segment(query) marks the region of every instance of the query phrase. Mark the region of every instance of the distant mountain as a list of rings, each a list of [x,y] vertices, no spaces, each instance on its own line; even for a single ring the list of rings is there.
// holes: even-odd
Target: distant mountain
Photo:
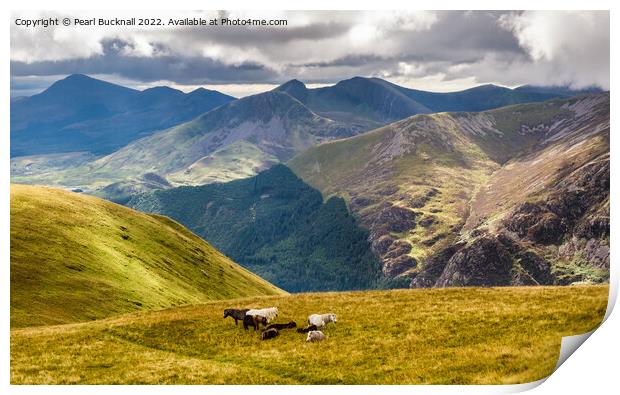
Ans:
[[[84,162],[42,157],[14,158],[11,164],[13,182],[34,183],[80,189],[122,202],[132,194],[161,188],[167,183],[174,186],[222,182],[253,176],[257,173],[321,143],[354,136],[415,114],[449,111],[475,111],[528,101],[541,101],[553,97],[570,95],[575,92],[564,89],[525,87],[510,89],[489,85],[451,93],[433,93],[405,88],[380,79],[355,77],[325,88],[309,89],[300,81],[292,80],[271,91],[251,96],[222,105],[187,122],[147,136],[133,141],[144,133],[123,125],[125,121],[143,120],[139,125],[148,125],[155,122],[173,124],[181,119],[170,114],[183,114],[199,105],[185,103],[199,102],[213,92],[198,90],[188,94],[162,87],[139,92],[79,76],[69,78],[93,83],[91,99],[82,101],[102,110],[103,121],[83,120],[79,124],[98,137],[91,139],[81,134],[68,134],[69,140],[54,136],[39,136],[40,150],[56,150],[55,144],[93,145],[82,139],[108,147],[111,141],[128,144],[103,157]],[[106,116],[129,94],[133,107],[149,109],[144,111],[131,111],[124,115]],[[119,97],[100,109],[97,91],[111,91],[104,96]],[[19,151],[19,132],[12,133],[12,150]],[[165,183],[144,182],[146,173],[161,178]],[[97,127],[101,122],[105,125],[114,125],[113,130],[106,130],[102,138]],[[46,168],[44,163],[65,163],[65,168],[54,167]],[[168,101],[184,106],[179,110]],[[63,105],[62,108],[74,108],[76,105]],[[71,116],[84,116],[82,112]],[[37,119],[49,119],[42,115]],[[58,90],[53,86],[48,91]]]
[[[408,278],[415,287],[447,286],[570,283],[608,281],[609,270],[609,93],[601,93],[560,100],[511,106],[478,113],[446,113],[414,116],[356,137],[317,146],[293,158],[288,164],[298,176],[327,196],[343,196],[363,227],[368,228],[373,252],[381,259],[384,276]]]
[[[141,213],[95,197],[44,187],[12,185],[10,197],[10,241],[11,327],[61,324],[92,320],[137,310],[165,308],[176,305],[251,296],[283,294],[281,290],[241,267],[182,226],[166,217]]]
[[[46,181],[38,178],[36,174],[14,179],[14,181],[50,182],[78,187],[89,191],[98,190],[112,183],[126,189],[126,196],[136,189],[132,183],[146,173],[156,174],[174,185],[192,185],[226,181],[251,176],[279,162],[288,160],[294,155],[322,142],[353,135],[356,130],[350,126],[324,118],[314,113],[297,100],[285,93],[273,91],[243,98],[217,108],[191,121],[138,140],[111,154],[89,163],[65,171],[53,172]],[[122,191],[116,188],[114,195],[117,201],[123,201]]]
[[[436,93],[406,88],[378,78],[369,78],[355,77],[328,87],[309,89],[298,80],[292,80],[275,89],[285,92],[296,98],[316,113],[332,119],[354,124],[366,129],[378,127],[412,115],[451,111],[482,111],[514,104],[543,101],[559,97],[569,97],[579,94],[597,91],[595,89],[576,91],[565,88],[554,88],[527,86],[512,89],[491,85],[484,85],[458,92]]]
[[[380,281],[381,275],[379,263],[370,250],[367,232],[359,227],[354,217],[350,215],[343,200],[339,198],[332,198],[324,202],[319,192],[304,183],[283,165],[277,165],[248,179],[193,187],[182,187],[136,195],[127,203],[130,207],[143,211],[167,215],[187,226],[240,264],[280,287],[291,292],[329,290],[364,289],[388,286],[390,282]]]
[[[354,125],[360,130],[368,130],[408,116],[420,113],[431,113],[431,109],[403,94],[403,88],[380,79],[355,77],[351,79],[342,81],[333,86],[314,89],[307,89],[304,84],[296,80],[290,81],[280,86],[274,90],[285,92],[297,99],[313,111],[327,118]]]
[[[83,75],[75,74],[56,82],[42,93],[11,102],[11,156],[17,156],[84,151],[100,155],[112,152],[136,139],[191,119],[216,107],[234,100],[234,98],[215,91],[200,89],[187,94],[169,87],[158,87],[140,91],[99,80]]]

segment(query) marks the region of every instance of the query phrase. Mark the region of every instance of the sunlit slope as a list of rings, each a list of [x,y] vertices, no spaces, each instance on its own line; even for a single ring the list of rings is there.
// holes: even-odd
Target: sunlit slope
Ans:
[[[481,285],[564,284],[582,281],[605,281],[608,251],[606,218],[608,194],[609,110],[609,92],[562,100],[516,105],[478,113],[443,113],[414,116],[361,135],[317,146],[293,158],[287,164],[305,182],[320,190],[325,197],[336,195],[346,199],[351,210],[369,231],[373,252],[381,258],[384,275],[412,278],[416,286],[462,285],[450,271],[443,270],[448,260],[463,247],[473,247],[461,254],[467,260],[458,264],[460,274],[469,267],[494,266],[493,251],[503,248],[486,236],[495,237],[503,227],[502,221],[510,221],[512,209],[527,205],[517,213],[522,220],[507,227],[516,234],[514,251],[528,252],[532,241],[540,247],[535,264],[554,276],[521,275],[522,268],[514,262],[527,258],[505,254],[500,276],[488,276],[489,270],[481,269]],[[596,254],[577,266],[598,266],[594,276],[564,276],[565,270],[555,270],[581,253],[588,242]],[[535,223],[539,229],[545,229],[547,216],[562,226],[548,233],[559,235],[556,239],[543,241],[525,237]],[[558,203],[548,202],[535,213],[524,212],[528,204],[557,197]],[[569,243],[573,236],[583,239],[576,243]],[[587,232],[576,233],[573,228],[585,228]],[[588,212],[590,206],[596,206],[601,209]],[[546,193],[555,190],[553,197]]]
[[[543,378],[552,372],[559,356],[561,337],[591,331],[601,322],[607,305],[608,286],[581,286],[577,287],[524,287],[431,289],[300,294],[213,302],[152,312],[135,313],[105,320],[73,325],[16,329],[11,331],[11,383],[16,384],[318,384],[501,384],[529,382]],[[289,329],[281,331],[276,339],[261,342],[259,332],[245,331],[229,319],[222,320],[222,310],[231,307],[273,306],[279,306],[278,323],[293,320],[300,326],[310,313],[331,311],[338,314],[338,323],[329,325],[324,331],[328,338],[324,343],[305,343],[305,336]]]
[[[159,308],[189,303],[248,296],[278,294],[282,291],[233,262],[201,239],[177,223],[165,217],[144,214],[101,199],[56,189],[14,184],[11,188],[11,325],[15,327],[65,323],[95,319],[142,309]]]

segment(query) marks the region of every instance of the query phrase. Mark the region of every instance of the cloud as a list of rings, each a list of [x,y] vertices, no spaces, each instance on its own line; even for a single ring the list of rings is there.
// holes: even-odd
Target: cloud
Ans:
[[[160,17],[165,22],[170,18],[243,18],[287,19],[287,26],[238,27],[74,27],[27,28],[11,25],[11,75],[15,77],[64,75],[74,73],[109,75],[141,86],[168,81],[178,85],[273,85],[295,78],[311,83],[333,83],[356,75],[381,77],[409,86],[435,90],[458,89],[489,82],[512,86],[522,84],[589,86],[594,84],[609,88],[609,12],[600,12],[400,11],[396,12],[360,11],[238,11],[210,12],[152,12],[147,16]],[[13,18],[65,17],[57,13],[14,13]],[[128,18],[135,15],[124,13],[98,13],[97,17]],[[83,12],[69,17],[90,18],[93,13]]]
[[[500,25],[513,33],[518,40],[521,47],[525,49],[531,58],[532,67],[527,67],[526,62],[515,64],[515,68],[535,71],[536,80],[556,84],[568,84],[578,88],[596,85],[609,89],[610,35],[609,11],[567,11],[563,12],[549,11],[528,11],[503,15],[500,19]]]

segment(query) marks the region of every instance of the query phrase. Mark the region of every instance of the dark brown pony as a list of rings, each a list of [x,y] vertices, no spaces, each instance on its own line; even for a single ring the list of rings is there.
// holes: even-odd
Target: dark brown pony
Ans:
[[[279,331],[278,330],[274,328],[270,328],[263,331],[261,336],[262,340],[266,340],[274,338],[278,336],[279,335]]]
[[[266,318],[261,316],[256,316],[246,315],[243,319],[243,325],[245,330],[247,330],[250,326],[254,328],[254,330],[258,330],[259,328],[260,323],[264,326],[268,325],[267,324],[267,320]]]

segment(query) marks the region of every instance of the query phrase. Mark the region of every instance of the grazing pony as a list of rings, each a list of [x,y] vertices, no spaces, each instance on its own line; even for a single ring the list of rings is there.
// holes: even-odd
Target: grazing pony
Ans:
[[[306,342],[319,342],[324,340],[327,338],[325,334],[323,332],[319,331],[309,331],[307,337]]]
[[[259,325],[261,324],[264,326],[268,325],[267,324],[267,319],[264,317],[258,316],[254,316],[246,314],[246,315],[243,320],[243,326],[246,331],[250,326],[254,328],[255,331],[259,329]]]
[[[305,328],[298,328],[297,331],[299,333],[307,333],[311,331],[315,331],[318,329],[316,325],[310,325]]]
[[[276,307],[269,307],[271,308],[255,309],[251,309],[246,312],[246,315],[256,316],[260,316],[266,318],[268,323],[274,320],[278,314],[278,308]]]
[[[327,324],[331,322],[336,323],[337,319],[336,314],[330,313],[326,313],[328,314],[313,314],[308,317],[308,323],[311,325],[315,325],[320,328],[324,328]]]
[[[290,328],[294,328],[297,326],[295,322],[293,321],[290,322],[286,324],[271,324],[267,326],[265,330],[268,330],[274,328],[278,330],[280,330]]]
[[[244,317],[245,317],[246,313],[249,309],[225,309],[224,312],[223,318],[232,317],[234,320],[236,326],[238,321],[243,321]]]
[[[274,338],[278,336],[279,335],[279,331],[278,330],[274,328],[269,328],[271,329],[267,329],[262,332],[262,340],[266,340]]]

